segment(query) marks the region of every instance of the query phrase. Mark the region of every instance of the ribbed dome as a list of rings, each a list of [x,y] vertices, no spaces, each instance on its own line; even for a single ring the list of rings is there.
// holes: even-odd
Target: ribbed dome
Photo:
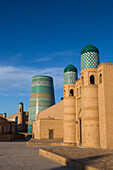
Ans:
[[[64,69],[64,73],[67,72],[72,72],[70,71],[77,72],[77,68],[71,64],[69,65]]]
[[[81,54],[89,52],[97,52],[99,55],[99,50],[93,45],[89,44],[87,45],[82,49]]]

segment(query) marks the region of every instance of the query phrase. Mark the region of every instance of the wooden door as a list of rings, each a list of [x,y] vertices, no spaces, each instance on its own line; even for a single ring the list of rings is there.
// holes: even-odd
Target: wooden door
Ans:
[[[54,137],[54,130],[52,129],[53,130],[49,130],[49,139],[53,139]]]

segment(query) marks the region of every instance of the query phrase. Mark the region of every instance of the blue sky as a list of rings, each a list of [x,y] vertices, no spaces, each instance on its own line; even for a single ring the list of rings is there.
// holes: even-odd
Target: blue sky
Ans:
[[[0,114],[5,112],[10,115],[18,111],[18,103],[22,101],[25,105],[25,110],[28,110],[29,106],[29,101],[32,77],[36,75],[41,74],[52,76],[54,78],[55,92],[56,102],[60,101],[60,100],[63,95],[63,71],[65,67],[69,64],[75,65],[78,69],[79,77],[80,75],[80,54],[81,50],[84,46],[88,44],[92,44],[96,46],[99,50],[100,54],[100,62],[104,61],[113,62],[113,0],[96,0],[94,1],[88,0],[23,0],[4,0],[0,2]]]

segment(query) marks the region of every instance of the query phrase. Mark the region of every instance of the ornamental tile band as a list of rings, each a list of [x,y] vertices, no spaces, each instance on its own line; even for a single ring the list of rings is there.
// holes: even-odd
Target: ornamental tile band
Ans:
[[[77,74],[74,72],[66,72],[68,73],[64,73],[64,84],[75,84],[75,82],[77,79]]]
[[[89,68],[97,68],[97,67],[99,64],[99,50],[94,46],[90,44],[89,44],[83,48],[81,52],[81,70]]]
[[[98,64],[99,64],[99,60],[98,53],[94,52],[86,52],[88,53],[83,53],[81,56],[81,71],[82,69],[93,68],[97,68]]]

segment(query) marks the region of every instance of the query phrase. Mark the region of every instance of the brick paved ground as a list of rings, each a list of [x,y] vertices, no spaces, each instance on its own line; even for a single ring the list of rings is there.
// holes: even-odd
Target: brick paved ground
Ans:
[[[25,144],[25,142],[0,142],[0,170],[72,170],[72,168],[66,167],[62,165],[51,160],[50,160],[38,155],[38,147],[36,146],[31,146],[27,147]]]
[[[46,150],[59,155],[76,160],[82,163],[82,164],[86,164],[96,168],[98,168],[102,170],[113,170],[113,148],[112,150],[102,149],[86,148],[79,147],[75,147],[71,146],[73,147],[54,147],[54,148],[52,147],[46,148]]]

